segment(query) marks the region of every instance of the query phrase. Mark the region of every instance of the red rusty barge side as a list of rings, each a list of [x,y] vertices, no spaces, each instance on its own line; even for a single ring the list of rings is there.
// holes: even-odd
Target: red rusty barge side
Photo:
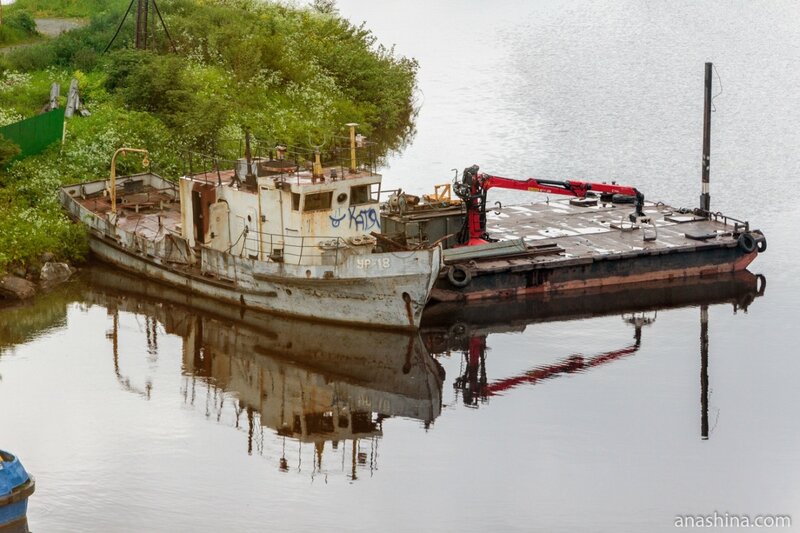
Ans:
[[[743,253],[737,246],[704,251],[676,252],[666,255],[637,255],[625,258],[616,258],[612,256],[600,256],[587,263],[575,264],[566,259],[563,264],[521,265],[513,259],[476,262],[470,265],[457,264],[462,268],[466,268],[471,278],[468,287],[456,287],[447,277],[447,268],[437,281],[431,295],[432,302],[467,301],[606,287],[701,276],[710,276],[744,270],[757,256],[758,252]]]

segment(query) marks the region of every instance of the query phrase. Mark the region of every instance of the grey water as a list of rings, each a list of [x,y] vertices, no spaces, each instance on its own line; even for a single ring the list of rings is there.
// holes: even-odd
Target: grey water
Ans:
[[[132,282],[95,267],[29,305],[0,310],[0,446],[17,453],[38,484],[27,511],[31,531],[595,531],[669,531],[682,515],[789,515],[800,523],[800,365],[796,345],[800,215],[793,199],[800,181],[800,5],[795,2],[539,2],[509,1],[372,2],[339,0],[340,13],[357,23],[364,20],[382,42],[420,61],[416,136],[383,169],[386,187],[420,194],[452,179],[453,170],[473,164],[500,176],[619,181],[676,206],[696,206],[699,198],[704,62],[715,63],[711,177],[711,208],[748,220],[767,235],[769,247],[749,268],[753,276],[665,287],[638,287],[592,300],[554,304],[553,316],[538,316],[535,308],[505,304],[439,319],[409,339],[274,321],[253,325],[251,317],[171,299],[157,288]],[[492,190],[490,202],[542,201]]]

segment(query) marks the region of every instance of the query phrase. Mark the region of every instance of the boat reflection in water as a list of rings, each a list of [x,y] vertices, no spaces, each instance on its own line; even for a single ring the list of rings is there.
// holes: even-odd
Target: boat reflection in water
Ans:
[[[501,304],[437,305],[423,320],[422,336],[430,352],[438,356],[460,353],[464,360],[463,371],[452,384],[466,406],[477,407],[493,396],[507,392],[521,385],[529,385],[568,374],[583,372],[635,354],[642,344],[642,328],[654,323],[660,310],[699,306],[700,332],[700,369],[701,439],[708,439],[709,371],[708,306],[714,304],[732,304],[734,312],[745,311],[755,298],[763,295],[766,288],[766,277],[745,271],[733,274],[640,284],[634,288],[572,292],[546,299],[539,298],[506,301]],[[487,368],[487,337],[494,333],[521,332],[530,324],[559,321],[618,314],[634,328],[633,340],[622,342],[618,349],[590,354],[575,354],[547,365],[536,367],[513,376],[489,380]]]
[[[247,453],[275,457],[279,470],[311,471],[311,475],[332,472],[332,464],[352,480],[376,469],[377,449],[385,418],[398,417],[416,420],[427,429],[441,413],[444,369],[434,357],[458,353],[465,363],[457,376],[451,377],[457,400],[475,408],[494,396],[512,391],[517,387],[590,370],[636,354],[644,341],[643,329],[656,322],[658,310],[699,306],[701,327],[700,365],[701,438],[708,438],[708,305],[730,303],[735,311],[744,310],[765,291],[766,279],[745,271],[731,275],[640,285],[636,287],[583,293],[464,306],[437,305],[423,320],[422,335],[346,328],[267,316],[188,294],[99,267],[86,272],[91,287],[84,298],[107,308],[112,317],[111,339],[115,375],[122,388],[149,401],[153,393],[153,383],[133,384],[126,374],[120,356],[120,330],[121,312],[144,317],[148,358],[158,357],[159,328],[182,338],[183,402],[218,422],[234,426],[245,434]],[[532,324],[620,314],[633,328],[633,338],[623,340],[616,349],[594,352],[576,347],[584,353],[564,357],[506,377],[490,379],[486,340],[495,333],[520,332]]]
[[[312,444],[314,457],[313,473],[322,471],[326,446],[341,454],[341,467],[351,479],[359,478],[359,468],[375,469],[376,448],[385,418],[400,417],[418,420],[427,428],[440,413],[444,370],[427,351],[418,334],[357,329],[266,316],[216,302],[98,267],[87,272],[91,288],[86,298],[109,309],[113,324],[108,336],[113,345],[114,370],[122,388],[149,400],[153,384],[134,385],[125,374],[119,352],[120,311],[145,316],[148,356],[157,356],[159,323],[167,333],[182,336],[184,380],[182,393],[186,404],[206,411],[207,416],[247,431],[247,452],[263,454],[265,434],[272,430],[284,447],[278,466],[284,471],[302,463],[303,444]]]

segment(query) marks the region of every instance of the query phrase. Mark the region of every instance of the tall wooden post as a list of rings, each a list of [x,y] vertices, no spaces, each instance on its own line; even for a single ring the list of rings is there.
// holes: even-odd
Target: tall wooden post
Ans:
[[[147,49],[147,32],[148,16],[149,0],[138,0],[137,7],[136,32],[135,39],[135,47],[138,49]]]
[[[700,198],[700,208],[706,212],[710,211],[710,169],[711,119],[712,63],[708,61],[705,65],[705,83],[704,116],[703,143],[702,170],[702,190]]]

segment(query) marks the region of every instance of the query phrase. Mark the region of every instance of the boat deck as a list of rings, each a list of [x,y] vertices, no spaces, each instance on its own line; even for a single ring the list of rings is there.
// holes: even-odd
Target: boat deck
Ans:
[[[486,227],[490,239],[498,241],[483,245],[464,247],[455,246],[455,236],[462,227],[464,215],[461,205],[438,208],[413,208],[402,214],[384,214],[384,232],[387,236],[414,245],[421,241],[433,242],[441,239],[448,247],[444,255],[445,263],[478,262],[482,268],[491,268],[491,262],[500,262],[504,266],[517,263],[540,264],[557,263],[562,266],[573,262],[577,264],[604,259],[617,259],[638,256],[736,246],[738,233],[750,230],[746,222],[716,214],[709,219],[660,203],[645,203],[644,214],[649,221],[634,224],[628,219],[634,208],[629,204],[605,204],[593,199],[560,199],[555,201],[503,206],[499,211],[488,211]]]
[[[146,185],[137,192],[131,192],[117,191],[117,226],[124,230],[154,240],[166,232],[180,234],[181,214],[179,202],[174,199],[171,190],[165,191]],[[76,198],[79,204],[105,219],[111,208],[110,197],[102,193]]]
[[[732,219],[707,219],[661,204],[646,204],[643,210],[652,223],[634,224],[627,219],[633,208],[629,205],[594,205],[584,206],[569,199],[523,205],[504,206],[501,212],[487,212],[487,232],[494,239],[506,241],[522,238],[533,255],[528,254],[523,258],[503,259],[508,262],[523,261],[541,263],[570,260],[592,260],[600,256],[617,256],[621,258],[662,251],[689,251],[704,247],[734,246],[737,242],[734,233],[736,221]]]

